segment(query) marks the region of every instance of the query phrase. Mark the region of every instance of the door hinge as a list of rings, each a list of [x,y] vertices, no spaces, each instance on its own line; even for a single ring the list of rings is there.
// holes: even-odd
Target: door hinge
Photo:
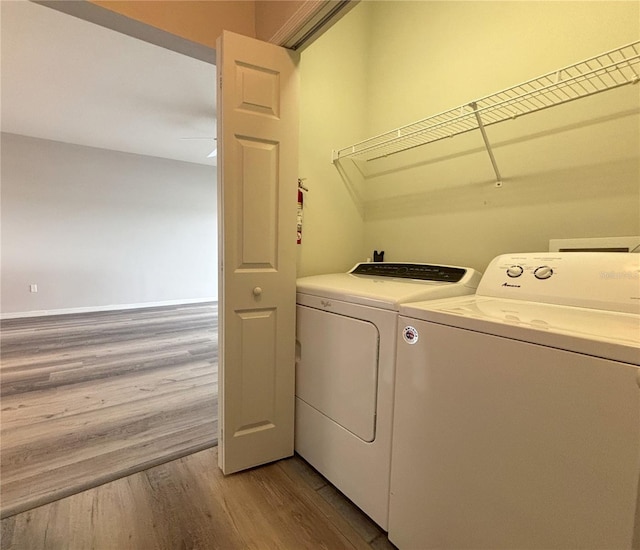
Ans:
[[[219,79],[219,88],[222,89],[222,76],[220,76]]]

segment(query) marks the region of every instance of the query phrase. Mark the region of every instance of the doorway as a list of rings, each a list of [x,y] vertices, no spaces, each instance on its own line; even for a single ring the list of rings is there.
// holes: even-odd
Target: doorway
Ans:
[[[34,479],[19,483],[33,498],[30,504],[9,502],[3,487],[3,515],[58,497],[75,486],[78,491],[111,478],[114,464],[126,473],[215,443],[216,382],[217,219],[215,159],[207,156],[215,146],[215,66],[69,16],[33,2],[2,2],[2,155],[2,302],[3,454],[2,459],[3,483],[20,478],[15,466]],[[46,489],[37,475],[46,469],[49,480],[55,448],[73,450],[74,460],[63,459],[59,470],[70,473],[57,487]],[[179,444],[161,438],[201,424],[189,411],[209,417],[206,436]],[[140,437],[146,456],[118,458],[116,449]],[[164,435],[154,436],[153,393],[160,411],[156,424],[164,426]],[[101,451],[75,447],[82,443],[105,443]],[[211,398],[208,408],[196,405],[207,391]],[[20,421],[41,438],[28,439]],[[131,412],[121,413],[127,394]],[[79,483],[81,467],[89,474]],[[155,370],[156,379],[144,378]]]

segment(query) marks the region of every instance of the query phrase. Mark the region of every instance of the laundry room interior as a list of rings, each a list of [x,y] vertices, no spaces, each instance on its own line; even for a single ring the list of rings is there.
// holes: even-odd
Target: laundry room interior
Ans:
[[[624,2],[360,2],[300,55],[300,175],[308,192],[304,193],[302,241],[298,254],[298,276],[345,271],[383,249],[385,261],[416,261],[469,266],[481,271],[500,253],[549,250],[549,239],[638,235],[640,231],[640,95],[637,83],[488,126],[486,132],[502,179],[499,186],[480,132],[475,130],[369,162],[345,158],[332,163],[332,151],[462,105],[633,42],[640,35],[640,4]]]
[[[607,238],[630,237],[627,251],[640,251],[640,94],[637,68],[629,68],[625,56],[637,58],[640,32],[640,5],[636,2],[373,2],[360,2],[300,55],[300,174],[303,197],[301,239],[297,260],[296,451],[377,523],[398,548],[509,548],[626,547],[640,535],[637,513],[637,421],[620,430],[624,418],[636,418],[638,262],[637,254],[601,254],[593,261],[561,247],[594,249],[618,246]],[[574,381],[556,393],[544,388],[562,388],[570,343],[561,343],[556,358],[544,357],[550,369],[541,383],[537,345],[493,353],[496,335],[543,345],[530,335],[539,333],[580,334],[586,340],[573,351],[584,353],[587,339],[596,342],[592,353],[604,358],[602,341],[616,339],[630,354],[614,369],[601,370],[604,380],[621,386],[609,396],[576,381],[600,375],[585,356],[577,359]],[[611,517],[582,504],[584,491],[602,482],[609,488]],[[598,441],[600,447],[610,445],[617,462],[605,465],[596,450],[580,449],[580,441]],[[467,341],[465,335],[482,319],[492,326],[489,338]],[[592,317],[586,310],[554,311],[558,305],[615,311]],[[617,83],[610,65],[632,70]],[[561,325],[560,316],[575,314],[577,325]],[[587,394],[593,403],[577,411]],[[602,278],[610,268],[617,281]],[[592,291],[603,303],[589,302]],[[606,426],[601,439],[596,426]]]
[[[163,106],[156,119],[169,121],[175,112],[206,115],[206,132],[179,134],[182,145],[202,141],[208,160],[174,160],[198,169],[198,186],[158,165],[168,184],[118,176],[124,160],[166,161],[155,154],[106,148],[3,130],[3,410],[3,534],[8,548],[47,548],[54,537],[61,547],[146,547],[444,549],[638,548],[640,544],[640,76],[640,2],[636,0],[366,0],[183,2],[184,22],[173,11],[180,2],[95,2],[56,2],[55,10],[99,14],[86,35],[95,48],[128,59],[117,46],[101,47],[98,39],[111,24],[128,39],[153,44],[205,66],[203,106],[187,98],[188,108]],[[295,47],[259,31],[259,18],[293,4],[325,10]],[[97,260],[83,264],[82,286],[64,272],[57,278],[51,258],[66,268],[89,250]],[[85,188],[67,145],[91,157],[85,164],[123,187],[91,175]],[[113,226],[74,225],[65,204],[88,219],[94,207]],[[162,78],[192,92],[202,90],[167,64]],[[215,5],[230,18],[216,30],[202,14]],[[98,286],[120,280],[106,268],[120,272],[126,293],[110,294]],[[98,235],[117,236],[132,250],[97,244]],[[130,15],[138,11],[186,28],[167,27]],[[148,242],[133,231],[157,219]],[[76,457],[97,459],[76,476]],[[69,236],[57,239],[49,214]],[[95,445],[80,452],[64,438]],[[122,201],[110,205],[94,188]],[[163,263],[154,264],[141,253],[152,251]],[[160,62],[146,61],[143,70],[162,69]],[[51,395],[53,404],[24,404]],[[55,11],[35,0],[27,8]],[[41,275],[26,260],[47,265]],[[172,273],[180,268],[196,281]]]

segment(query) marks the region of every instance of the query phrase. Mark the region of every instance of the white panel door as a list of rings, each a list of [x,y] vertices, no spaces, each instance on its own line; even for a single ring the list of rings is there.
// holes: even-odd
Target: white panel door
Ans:
[[[218,171],[220,260],[219,325],[219,467],[227,474],[292,455],[294,431],[296,228],[298,113],[298,54],[283,48],[225,31],[217,43],[219,86],[218,99]]]

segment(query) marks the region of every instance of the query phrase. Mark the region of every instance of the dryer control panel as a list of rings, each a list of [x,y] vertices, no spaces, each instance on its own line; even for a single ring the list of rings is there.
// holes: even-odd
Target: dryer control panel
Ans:
[[[501,255],[494,259],[487,268],[477,289],[477,295],[525,300],[539,302],[635,313],[640,313],[640,254],[625,253],[571,252],[557,253],[530,253]]]
[[[379,277],[387,277],[409,279],[439,282],[449,282],[456,283],[462,280],[468,269],[459,267],[435,265],[415,263],[396,263],[368,262],[357,264],[349,273],[356,275],[365,275]]]

